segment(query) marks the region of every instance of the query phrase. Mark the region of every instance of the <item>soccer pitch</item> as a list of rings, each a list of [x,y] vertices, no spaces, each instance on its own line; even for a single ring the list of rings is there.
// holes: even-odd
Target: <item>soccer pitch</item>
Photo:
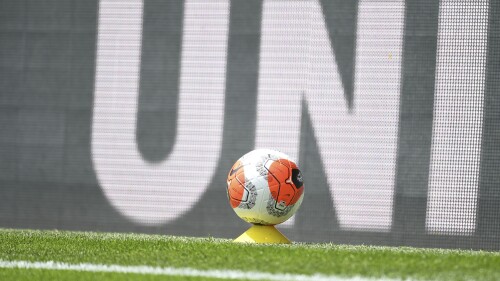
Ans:
[[[5,229],[0,231],[0,280],[121,280],[125,279],[138,280],[339,280],[500,280],[500,253],[493,252],[385,247],[361,246],[351,246],[328,244],[260,245],[238,244],[225,239],[176,237],[155,235],[52,231],[16,230]]]

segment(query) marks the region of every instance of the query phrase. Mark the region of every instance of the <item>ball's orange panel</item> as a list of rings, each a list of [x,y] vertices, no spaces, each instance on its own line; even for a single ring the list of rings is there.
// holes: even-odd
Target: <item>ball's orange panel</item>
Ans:
[[[237,161],[233,166],[230,171],[228,175],[227,181],[227,185],[228,196],[231,206],[234,208],[238,207],[244,195],[245,189],[244,190],[245,181],[244,170],[241,162]]]
[[[274,199],[278,202],[284,202],[286,206],[294,204],[298,201],[304,190],[303,185],[297,187],[292,179],[292,169],[298,170],[296,164],[286,159],[281,159],[272,162],[271,165],[266,165],[269,171],[268,182],[271,193]]]

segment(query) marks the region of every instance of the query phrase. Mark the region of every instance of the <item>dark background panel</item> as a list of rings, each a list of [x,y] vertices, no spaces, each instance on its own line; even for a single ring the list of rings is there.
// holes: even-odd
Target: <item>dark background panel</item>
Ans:
[[[488,243],[497,244],[500,236],[500,46],[500,19],[498,15],[500,14],[500,1],[491,0],[490,6],[488,36],[488,40],[485,93],[484,102],[483,129],[481,161],[480,164],[480,186],[478,198],[477,231],[479,235],[484,237],[484,241]]]
[[[323,14],[328,31],[333,51],[336,59],[344,90],[344,93],[349,109],[353,108],[354,92],[355,55],[356,45],[357,13],[358,11],[358,0],[351,1],[335,0],[322,0],[321,3]]]
[[[26,0],[16,1],[0,0],[0,227],[109,231],[128,231],[198,236],[235,237],[249,226],[236,217],[226,201],[225,188],[227,171],[240,156],[254,148],[261,26],[263,1],[232,0],[230,8],[225,104],[222,153],[215,173],[199,203],[183,216],[169,224],[154,226],[139,225],[128,220],[112,207],[103,194],[95,175],[91,153],[91,144],[98,9],[98,1],[56,0],[42,1]],[[306,177],[307,189],[303,206],[297,214],[295,227],[282,229],[291,239],[299,241],[391,245],[488,249],[500,249],[500,145],[500,59],[499,0],[490,0],[490,6],[480,180],[476,233],[472,236],[428,235],[425,231],[428,174],[431,147],[439,0],[415,1],[406,1],[396,184],[392,230],[387,233],[344,231],[339,227],[310,119],[306,102],[303,102],[299,164]],[[138,148],[145,159],[151,162],[163,161],[171,151],[175,140],[184,8],[184,1],[169,1],[145,0],[144,9],[140,87],[137,133]],[[353,88],[355,65],[357,1],[320,1],[321,6],[344,88],[348,107],[355,99]]]
[[[425,234],[425,221],[427,202],[427,190],[431,147],[434,97],[435,73],[438,27],[439,0],[428,0],[416,1],[406,1],[404,41],[402,71],[398,149],[393,216],[393,226],[394,238],[402,242],[413,238],[414,243],[418,243],[421,238],[417,238]]]
[[[136,137],[139,149],[145,159],[151,162],[158,162],[164,160],[171,151],[175,141],[180,70],[184,8],[183,1],[146,0],[144,4],[140,83],[140,89],[137,122],[137,132]]]
[[[78,1],[52,0],[48,1],[0,1],[0,142],[0,227],[120,231],[133,230],[133,226],[112,208],[104,197],[96,179],[91,158],[90,147],[94,83],[98,1]]]

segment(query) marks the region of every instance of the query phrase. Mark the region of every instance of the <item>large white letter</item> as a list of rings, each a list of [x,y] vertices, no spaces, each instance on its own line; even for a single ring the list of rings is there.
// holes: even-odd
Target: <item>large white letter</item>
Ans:
[[[432,141],[426,225],[428,232],[439,234],[458,234],[471,235],[475,230],[482,129],[485,71],[487,47],[488,15],[488,0],[472,1],[464,5],[452,0],[444,0],[440,4],[437,52],[433,131],[433,141]]]
[[[125,1],[101,0],[99,8],[99,23],[97,51],[95,93],[92,136],[92,155],[97,176],[106,196],[113,206],[126,216],[136,222],[151,225],[163,223],[173,220],[191,208],[198,200],[210,182],[216,168],[220,154],[222,138],[224,106],[225,78],[229,7],[228,0],[215,1],[193,0],[186,0],[182,49],[177,128],[177,136],[172,152],[164,162],[155,164],[144,161],[137,148],[136,133],[141,44],[143,3],[139,0]]]
[[[256,138],[255,142],[256,148],[275,148],[291,156],[295,161],[299,160],[298,155],[300,142],[301,104],[303,94],[306,90],[307,68],[308,59],[307,54],[310,44],[309,36],[310,28],[310,11],[311,1],[276,1],[264,0],[262,19],[258,93],[257,108]],[[294,216],[279,226],[288,227],[294,225]]]
[[[349,112],[323,15],[318,1],[265,1],[262,28],[261,54],[256,142],[257,147],[276,147],[296,158],[298,155],[302,97],[306,99],[328,181],[341,228],[355,230],[389,231],[392,223],[392,209],[395,178],[399,109],[402,42],[404,25],[404,0],[383,2],[364,0],[359,2],[355,64],[354,109]]]

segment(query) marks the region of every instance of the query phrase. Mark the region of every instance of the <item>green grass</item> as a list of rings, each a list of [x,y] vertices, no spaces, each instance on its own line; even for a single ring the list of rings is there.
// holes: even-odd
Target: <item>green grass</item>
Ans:
[[[129,280],[152,281],[160,281],[164,280],[173,281],[216,281],[222,279],[204,278],[169,276],[149,275],[114,273],[102,273],[65,271],[47,270],[37,270],[15,269],[0,269],[0,280],[32,281],[35,280],[61,280],[84,281],[107,280],[118,281]]]
[[[500,253],[477,251],[422,249],[398,247],[351,246],[328,244],[258,245],[236,244],[224,239],[204,238],[191,238],[153,235],[23,230],[0,230],[0,260],[9,261],[55,261],[75,264],[84,263],[131,265],[144,265],[164,267],[186,267],[200,269],[226,269],[275,273],[314,274],[345,276],[383,277],[401,279],[406,278],[428,280],[500,280]],[[213,279],[110,273],[96,273],[31,269],[0,269],[0,280],[52,280],[56,279],[75,280],[217,280]]]

